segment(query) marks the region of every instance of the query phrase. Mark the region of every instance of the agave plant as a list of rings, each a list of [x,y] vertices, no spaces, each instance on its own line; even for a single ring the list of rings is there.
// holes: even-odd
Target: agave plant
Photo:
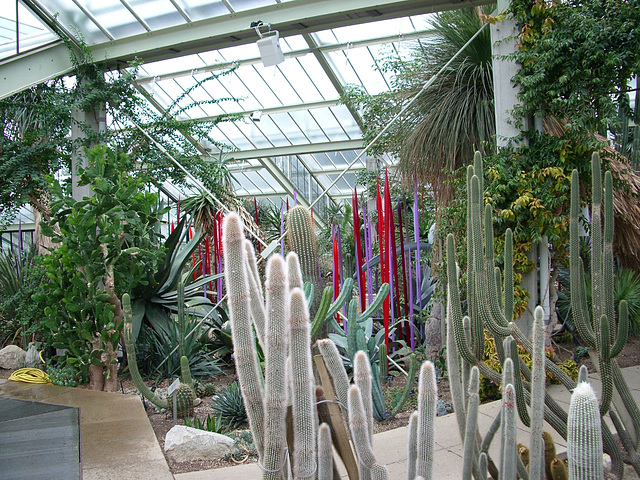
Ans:
[[[201,318],[207,316],[217,315],[212,302],[203,295],[203,287],[209,283],[219,278],[221,274],[201,276],[194,280],[194,272],[198,271],[200,263],[187,267],[193,253],[202,239],[202,235],[198,230],[191,239],[187,241],[187,217],[184,217],[174,230],[167,238],[165,245],[166,250],[164,260],[159,266],[158,270],[146,285],[137,289],[132,293],[133,327],[134,338],[137,338],[144,320],[157,331],[161,330],[168,331],[171,320],[170,314],[178,312],[178,285],[181,279],[184,284],[184,299],[187,313]]]

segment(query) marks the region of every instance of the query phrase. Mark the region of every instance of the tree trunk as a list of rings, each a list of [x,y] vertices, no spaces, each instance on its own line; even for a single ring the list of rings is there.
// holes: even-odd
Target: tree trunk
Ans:
[[[89,390],[100,391],[104,390],[105,377],[104,372],[104,367],[101,365],[97,365],[91,364],[89,367]],[[93,350],[101,350],[101,341],[98,336],[94,336],[92,343]]]

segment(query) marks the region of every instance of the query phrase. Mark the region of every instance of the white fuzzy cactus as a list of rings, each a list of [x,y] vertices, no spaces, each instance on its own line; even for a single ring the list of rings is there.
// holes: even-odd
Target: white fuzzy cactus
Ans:
[[[604,478],[603,467],[603,453],[600,412],[598,402],[595,393],[589,383],[579,383],[572,393],[569,410],[568,425],[567,452],[570,480],[599,480]]]

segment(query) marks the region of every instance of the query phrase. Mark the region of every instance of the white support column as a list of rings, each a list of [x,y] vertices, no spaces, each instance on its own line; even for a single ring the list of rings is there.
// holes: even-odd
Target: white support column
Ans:
[[[106,112],[104,108],[92,109],[88,112],[76,110],[72,111],[75,121],[72,127],[72,137],[75,139],[82,139],[86,137],[85,133],[78,125],[78,123],[86,125],[92,130],[96,132],[102,133],[106,131]],[[87,159],[83,148],[77,148],[72,155],[71,171],[72,175],[72,197],[76,200],[81,200],[86,196],[93,196],[90,186],[78,186],[78,168],[86,168],[87,164]]]
[[[509,17],[502,21],[491,25],[491,35],[493,59],[494,98],[496,118],[496,139],[498,147],[506,146],[509,139],[517,136],[520,132],[512,123],[507,121],[510,117],[510,113],[517,103],[518,90],[511,80],[520,67],[515,61],[506,59],[503,57],[516,51],[516,39],[517,31],[515,19]],[[497,9],[498,13],[506,10],[510,4],[509,0],[499,0]]]

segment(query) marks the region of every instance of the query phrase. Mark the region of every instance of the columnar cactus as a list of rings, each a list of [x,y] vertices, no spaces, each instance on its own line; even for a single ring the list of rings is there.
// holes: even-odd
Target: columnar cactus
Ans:
[[[166,409],[168,406],[166,399],[161,398],[151,391],[144,382],[139,372],[137,364],[137,359],[133,335],[133,315],[130,298],[130,294],[123,294],[122,303],[124,315],[123,335],[125,340],[125,345],[127,353],[129,372],[134,383],[143,396],[157,407]]]
[[[504,254],[504,280],[501,284],[494,262],[492,213],[490,204],[483,207],[481,160],[476,158],[473,166],[467,170],[468,202],[468,248],[467,295],[469,319],[467,336],[461,307],[453,236],[447,237],[447,270],[449,345],[452,352],[449,369],[452,392],[461,384],[464,392],[468,382],[457,364],[456,352],[466,364],[478,366],[481,374],[497,384],[501,381],[501,376],[482,361],[483,331],[487,330],[494,336],[498,357],[502,362],[507,354],[512,357],[514,369],[514,392],[520,420],[527,426],[533,423],[534,433],[533,447],[537,452],[540,447],[540,421],[541,415],[565,439],[567,434],[567,412],[540,388],[537,382],[542,377],[539,361],[532,372],[518,356],[516,344],[503,349],[502,340],[510,336],[534,357],[541,351],[538,345],[534,346],[513,322],[513,238],[510,230],[506,231]],[[580,207],[577,171],[572,174],[571,243],[572,309],[578,333],[591,350],[590,354],[602,377],[603,385],[600,409],[602,415],[606,414],[612,401],[621,417],[624,432],[618,431],[620,438],[630,437],[633,449],[626,458],[640,458],[637,448],[640,425],[640,412],[615,361],[626,341],[628,325],[626,302],[621,302],[616,323],[613,302],[613,216],[611,175],[607,174],[602,188],[599,158],[595,153],[592,166],[594,199],[592,209],[592,308],[588,309],[584,285],[583,267],[579,254],[578,230]],[[602,438],[605,452],[611,455],[614,475],[621,478],[623,454],[607,425],[602,424]],[[573,390],[577,384],[554,363],[544,360],[543,351],[540,355],[546,371],[550,373],[568,389]],[[540,478],[541,465],[533,465],[532,478]],[[457,413],[460,431],[464,431],[464,415]],[[504,301],[501,303],[501,285],[504,289]],[[640,473],[640,460],[634,466]]]
[[[317,285],[319,280],[318,257],[317,241],[310,212],[306,207],[298,205],[288,210],[286,221],[288,246],[290,251],[297,253],[299,258],[302,272],[305,280]]]
[[[515,393],[515,388],[509,383],[504,389],[502,414],[503,422],[502,435],[504,439],[501,461],[501,474],[500,478],[504,480],[516,480],[517,476],[517,461],[516,438],[516,411],[515,404],[516,400]]]
[[[326,423],[322,423],[319,427],[318,434],[318,469],[317,471],[319,480],[329,479],[333,479],[333,454],[330,428]]]
[[[276,256],[269,260],[267,275],[266,301],[261,295],[256,269],[238,217],[231,213],[227,218],[224,229],[225,266],[237,370],[264,479],[282,480],[287,477],[286,410],[288,403],[292,406],[293,453],[287,457],[292,461],[290,473],[294,479],[315,478],[317,473],[319,480],[333,479],[334,471],[329,425],[317,426],[313,377],[311,370],[308,311],[304,293],[299,287],[299,280],[290,281],[288,273],[296,269],[294,256],[285,267],[282,257]],[[362,396],[370,390],[374,376],[365,352],[354,354],[356,384],[351,386],[335,344],[327,339],[317,343],[325,363],[319,363],[329,371],[340,404],[346,405],[352,444],[355,448],[360,467],[359,480],[383,480],[389,477],[385,467],[378,464],[372,446],[372,416],[371,395]],[[408,478],[430,480],[432,476],[434,449],[434,429],[437,392],[435,369],[429,361],[421,366],[417,411],[411,418]],[[514,344],[509,338],[504,349],[511,357],[505,359],[503,409],[492,425],[476,460],[471,461],[475,478],[486,478],[488,459],[486,454],[487,438],[493,435],[501,418],[504,441],[502,453],[500,478],[515,479],[519,468],[515,441],[516,389],[512,384],[522,374],[530,378],[531,372],[515,368]],[[465,451],[477,456],[476,428],[472,419],[477,409],[477,393],[478,373],[488,369],[480,361],[471,370],[471,387]],[[263,380],[256,354],[256,339],[253,330],[256,314],[265,320],[263,333],[256,336],[264,342],[265,362],[265,375]],[[454,344],[469,353],[469,337]],[[131,306],[124,300],[125,309]],[[531,397],[526,389],[525,398]]]
[[[603,467],[603,451],[601,425],[598,402],[595,394],[589,383],[580,383],[573,392],[569,409],[567,451],[569,467],[569,480],[596,480],[604,478]]]
[[[531,412],[530,441],[529,445],[531,462],[529,466],[529,480],[544,480],[545,474],[543,455],[544,447],[543,436],[544,392],[545,387],[544,350],[544,340],[543,309],[539,306],[535,308],[534,317],[534,321],[532,329],[533,343],[533,362],[531,380]]]
[[[418,438],[416,460],[416,475],[421,476],[428,480],[432,479],[435,443],[435,422],[437,398],[437,383],[435,373],[435,368],[431,362],[424,362],[420,371],[418,393],[418,410],[419,414],[418,421],[417,434]]]
[[[296,400],[292,405],[292,412],[294,436],[293,468],[294,478],[309,478],[316,469],[316,434],[315,387],[310,354],[309,316],[303,292],[300,288],[296,288],[291,291],[290,301],[291,361],[292,395]]]
[[[469,396],[468,401],[466,426],[463,451],[463,465],[462,480],[471,480],[472,476],[472,467],[475,461],[476,451],[476,432],[478,424],[479,394],[479,370],[475,365],[471,371],[469,386]]]

